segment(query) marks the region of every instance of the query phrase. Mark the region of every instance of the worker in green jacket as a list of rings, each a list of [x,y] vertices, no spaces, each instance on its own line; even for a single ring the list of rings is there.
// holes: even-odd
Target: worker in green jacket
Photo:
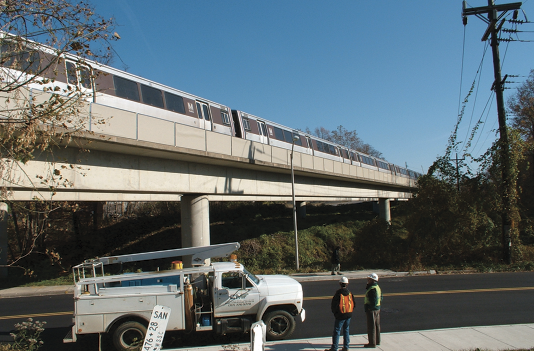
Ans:
[[[382,298],[382,293],[380,288],[378,285],[378,274],[372,273],[367,278],[366,291],[364,301],[364,307],[366,315],[367,324],[368,342],[364,347],[369,348],[374,348],[378,345],[380,345],[380,309]]]

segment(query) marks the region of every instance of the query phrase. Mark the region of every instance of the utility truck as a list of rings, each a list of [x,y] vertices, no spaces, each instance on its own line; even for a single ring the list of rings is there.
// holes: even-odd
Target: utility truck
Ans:
[[[167,306],[171,309],[166,331],[211,332],[222,334],[235,332],[247,333],[254,322],[263,320],[267,326],[266,335],[269,340],[285,339],[295,330],[295,316],[300,316],[304,322],[303,293],[301,284],[292,278],[282,275],[254,275],[234,259],[228,262],[211,262],[205,266],[207,258],[227,257],[240,246],[238,242],[224,244],[168,250],[99,258],[87,260],[73,268],[75,285],[73,327],[63,342],[76,342],[78,335],[96,333],[100,336],[105,333],[109,334],[117,350],[136,350],[143,343],[153,308],[157,305]],[[162,271],[104,275],[104,265],[172,257],[182,257],[190,255],[193,263],[193,268],[182,268],[180,261],[173,262],[173,269]]]

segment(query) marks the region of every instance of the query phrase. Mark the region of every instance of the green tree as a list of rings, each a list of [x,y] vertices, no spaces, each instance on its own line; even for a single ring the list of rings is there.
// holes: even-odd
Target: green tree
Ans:
[[[509,113],[513,116],[512,121],[512,127],[513,127],[519,130],[524,139],[530,142],[534,141],[534,71],[532,69],[528,78],[507,101],[508,109]]]
[[[523,158],[518,161],[517,188],[518,194],[518,203],[520,214],[521,222],[519,226],[523,240],[527,242],[534,242],[534,168],[533,170],[534,159],[534,68],[526,80],[519,86],[514,94],[510,96],[507,102],[508,112],[512,116],[512,127],[518,131],[521,137],[526,143],[523,149]]]

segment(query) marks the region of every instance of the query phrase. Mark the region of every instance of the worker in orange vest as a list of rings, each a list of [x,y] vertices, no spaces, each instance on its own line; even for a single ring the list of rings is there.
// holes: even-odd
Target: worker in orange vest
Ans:
[[[354,306],[354,295],[348,290],[347,286],[349,282],[347,277],[343,277],[339,280],[340,288],[336,292],[331,301],[331,309],[335,318],[334,329],[332,339],[332,344],[330,349],[326,349],[325,351],[337,351],[339,343],[339,338],[342,331],[343,334],[343,346],[342,351],[348,351],[350,342],[349,331],[350,323]]]

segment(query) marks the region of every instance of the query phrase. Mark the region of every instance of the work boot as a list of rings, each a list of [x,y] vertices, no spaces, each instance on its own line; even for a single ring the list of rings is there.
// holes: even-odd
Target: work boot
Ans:
[[[344,347],[340,350],[343,351],[348,351],[349,349],[345,347]]]
[[[365,344],[364,347],[367,348],[376,348],[376,345],[370,344]]]

